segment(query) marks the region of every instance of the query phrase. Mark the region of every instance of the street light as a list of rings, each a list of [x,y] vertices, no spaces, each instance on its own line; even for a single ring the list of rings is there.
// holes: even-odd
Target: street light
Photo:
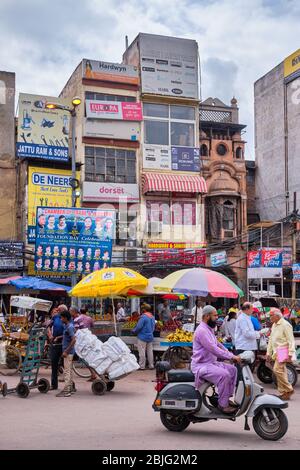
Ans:
[[[72,178],[70,182],[72,189],[72,207],[75,207],[76,203],[76,199],[80,196],[80,192],[75,190],[77,190],[76,169],[76,152],[75,141],[76,119],[76,109],[81,103],[80,97],[76,96],[72,100],[73,107],[54,102],[46,102],[45,107],[48,109],[60,109],[66,111],[70,113],[72,117],[72,155],[71,153],[72,161]]]

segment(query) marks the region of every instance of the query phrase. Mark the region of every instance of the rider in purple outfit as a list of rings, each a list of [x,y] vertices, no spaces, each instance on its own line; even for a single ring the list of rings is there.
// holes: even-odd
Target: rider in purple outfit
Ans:
[[[218,404],[219,408],[225,413],[232,413],[237,409],[230,405],[229,399],[234,393],[237,375],[237,371],[236,366],[219,361],[232,360],[239,363],[241,360],[239,356],[236,356],[229,352],[222,344],[217,341],[214,330],[218,316],[215,308],[208,305],[203,308],[202,321],[195,331],[193,343],[193,353],[191,367],[192,371],[195,375],[195,387],[198,388],[206,381],[217,385],[219,395]]]

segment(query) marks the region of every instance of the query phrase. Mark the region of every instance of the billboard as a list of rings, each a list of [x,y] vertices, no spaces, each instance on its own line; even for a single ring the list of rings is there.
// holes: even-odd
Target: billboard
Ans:
[[[79,274],[87,274],[91,272],[111,265],[112,249],[112,243],[115,237],[115,210],[79,208],[60,208],[38,207],[37,212],[35,256],[35,269],[38,271],[49,272],[71,272]]]
[[[107,138],[112,139],[122,139],[134,141],[138,141],[140,137],[140,125],[138,122],[122,121],[100,121],[97,119],[89,119],[85,118],[84,124],[83,135],[87,137]]]
[[[284,60],[284,76],[285,78],[289,77],[291,78],[295,78],[300,75],[300,49],[299,49],[293,53]]]
[[[179,171],[187,171],[200,172],[200,149],[192,147],[171,147],[172,170]]]
[[[135,66],[123,64],[100,61],[93,60],[83,59],[82,64],[83,78],[88,79],[105,81],[123,83],[138,85],[139,83],[139,79],[138,68]]]
[[[23,270],[24,264],[23,256],[24,248],[24,244],[21,242],[13,242],[5,240],[0,240],[0,271],[16,271]]]
[[[211,265],[212,267],[216,267],[224,265],[228,264],[227,263],[227,255],[226,251],[222,251],[222,252],[215,253],[210,255]]]
[[[139,187],[137,184],[107,183],[87,182],[83,182],[83,194],[82,199],[83,201],[108,202],[122,202],[122,200],[129,202],[139,202]]]
[[[148,34],[139,34],[139,40],[142,93],[147,93],[196,99],[199,97],[198,84],[198,46],[196,41],[192,40]]]
[[[149,242],[147,248],[147,259],[149,262],[158,263],[160,262],[175,265],[179,264],[190,265],[200,265],[205,266],[206,262],[206,251],[204,243],[173,243]]]
[[[283,257],[281,249],[273,249],[265,248],[260,250],[248,252],[247,256],[248,264],[247,263],[248,269],[247,271],[249,279],[265,279],[282,278],[282,257]]]
[[[143,168],[147,169],[170,170],[171,168],[171,155],[170,146],[165,146],[153,145],[143,144]]]
[[[57,103],[63,106],[71,106],[69,100],[54,97],[37,95],[26,94],[20,93],[19,98],[18,133],[17,134],[17,156],[24,158],[36,158],[45,160],[60,161],[67,162],[69,158],[69,140],[70,112],[59,109],[46,109],[46,102],[52,102]]]
[[[87,118],[100,119],[120,120],[131,121],[142,121],[143,117],[142,112],[142,106],[140,102],[128,102],[110,101],[106,101],[86,100],[86,114]]]
[[[56,207],[72,207],[72,189],[70,184],[70,180],[72,177],[72,172],[68,170],[53,169],[30,166],[28,169],[28,229],[27,233],[28,243],[35,243],[36,213],[37,206]],[[80,179],[80,174],[78,171],[75,178]]]
[[[293,280],[299,282],[300,282],[300,264],[298,263],[299,264],[294,264],[292,265],[293,275]]]

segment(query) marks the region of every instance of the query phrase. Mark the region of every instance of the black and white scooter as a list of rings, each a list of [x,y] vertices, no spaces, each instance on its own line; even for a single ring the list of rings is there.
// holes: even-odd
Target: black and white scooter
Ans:
[[[156,385],[157,395],[153,405],[154,411],[159,411],[162,424],[169,430],[175,432],[184,431],[192,423],[199,423],[211,420],[224,419],[234,421],[239,417],[245,414],[245,423],[244,430],[250,430],[248,423],[248,418],[253,418],[253,428],[260,437],[267,440],[279,440],[286,434],[288,427],[288,420],[282,409],[287,408],[288,404],[275,395],[265,394],[263,388],[255,382],[249,366],[255,359],[253,352],[247,351],[240,355],[242,359],[241,367],[242,371],[242,377],[238,383],[234,398],[237,408],[234,414],[226,414],[218,409],[218,396],[213,384],[206,382],[197,390],[194,385],[194,374],[189,370],[177,369],[171,370],[168,362],[163,361],[156,363]]]

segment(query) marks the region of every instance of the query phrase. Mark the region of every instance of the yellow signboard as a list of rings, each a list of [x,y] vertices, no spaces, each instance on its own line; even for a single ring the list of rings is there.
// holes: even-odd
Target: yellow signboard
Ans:
[[[298,71],[300,72],[300,49],[299,49],[293,53],[284,60],[284,76],[285,78]]]
[[[70,184],[70,180],[72,177],[72,172],[69,170],[53,169],[38,167],[28,167],[28,243],[35,243],[36,210],[37,206],[54,207],[72,207],[72,188]],[[79,181],[80,177],[80,172],[76,172],[76,177]],[[78,202],[77,204],[78,208],[80,205]]]

